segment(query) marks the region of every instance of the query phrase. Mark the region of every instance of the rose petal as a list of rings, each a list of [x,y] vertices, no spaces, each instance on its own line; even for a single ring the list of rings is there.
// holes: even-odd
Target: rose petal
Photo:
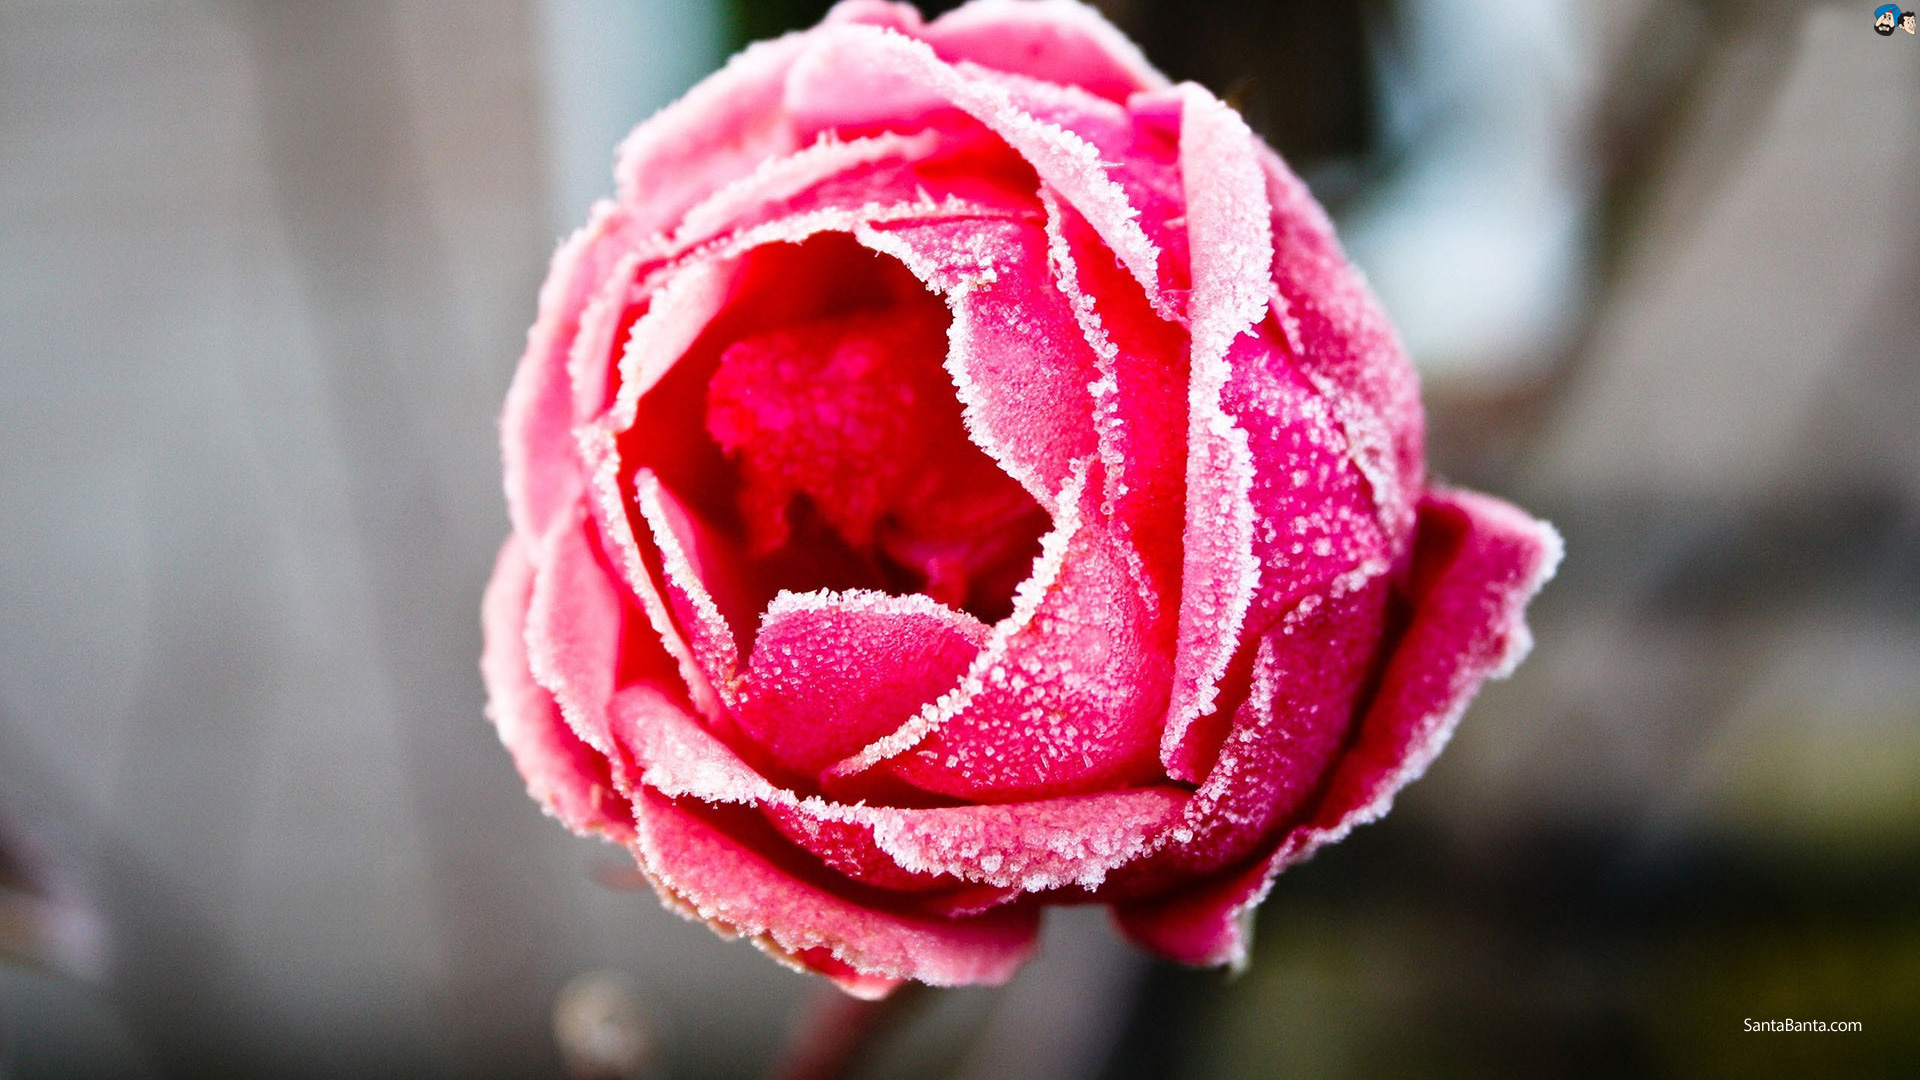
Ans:
[[[1525,604],[1553,574],[1563,549],[1553,528],[1496,499],[1467,492],[1437,490],[1420,503],[1413,570],[1405,594],[1411,613],[1352,746],[1343,756],[1311,816],[1280,839],[1271,854],[1242,871],[1157,900],[1117,907],[1115,916],[1127,934],[1146,948],[1182,962],[1209,964],[1241,961],[1246,945],[1240,917],[1264,898],[1278,872],[1386,812],[1395,793],[1422,773],[1444,745],[1483,679],[1504,676],[1524,655],[1531,641],[1524,620]]]
[[[742,731],[770,752],[782,767],[809,777],[896,728],[958,681],[988,635],[988,628],[970,616],[916,594],[899,598],[876,592],[822,593],[781,593],[765,612],[754,646],[738,716]]]
[[[1342,428],[1324,398],[1262,333],[1236,337],[1228,358],[1232,372],[1221,396],[1221,407],[1246,434],[1256,473],[1248,494],[1256,523],[1252,548],[1261,576],[1243,619],[1247,636],[1265,635],[1277,619],[1307,603],[1337,602],[1391,569],[1394,549],[1378,518],[1365,480],[1353,464]],[[1175,777],[1206,776],[1228,725],[1228,711],[1238,703],[1229,699],[1166,735],[1161,755]]]
[[[634,129],[620,145],[614,170],[621,203],[629,209],[641,234],[666,233],[692,205],[731,181],[749,174],[767,159],[792,153],[804,143],[781,107],[786,76],[796,58],[809,48],[811,34],[790,34],[776,40],[752,44],[729,60],[727,65]]]
[[[585,743],[604,754],[613,752],[607,725],[607,706],[615,689],[614,677],[620,661],[624,614],[620,596],[593,543],[585,507],[577,502],[564,525],[551,530],[533,555],[534,573],[526,616],[525,641],[530,673],[553,695],[570,727]]]
[[[781,955],[807,965],[817,949],[852,969],[859,979],[818,960],[809,965],[856,991],[886,993],[886,979],[913,979],[940,987],[1004,983],[1031,956],[1037,937],[1037,911],[1020,907],[1001,908],[970,919],[945,919],[895,912],[846,898],[797,873],[768,850],[744,842],[738,820],[717,824],[712,808],[678,804],[644,787],[635,799],[637,834],[632,848],[664,899],[727,935],[746,935]]]
[[[1187,524],[1178,649],[1174,661],[1174,684],[1160,753],[1171,777],[1199,780],[1182,748],[1189,725],[1215,708],[1218,684],[1238,643],[1261,574],[1254,550],[1256,524],[1251,499],[1255,468],[1247,433],[1223,410],[1220,398],[1233,373],[1228,354],[1235,340],[1264,315],[1271,289],[1266,273],[1272,258],[1266,196],[1251,134],[1237,114],[1196,86],[1186,86],[1180,152],[1186,188],[1194,286],[1189,311],[1192,336],[1187,473]]]
[[[923,790],[979,801],[1012,801],[1079,793],[1157,779],[1158,724],[1167,701],[1169,618],[1157,618],[1130,575],[1125,542],[1098,517],[1099,481],[1081,468],[1062,493],[1063,512],[1053,533],[1045,539],[1035,572],[1016,594],[1015,612],[999,625],[959,685],[895,732],[830,770],[830,777],[850,777],[876,767]]]
[[[1181,570],[1185,486],[1187,342],[1184,332],[1156,316],[1138,286],[1114,262],[1082,217],[1043,189],[1050,254],[1056,284],[1074,312],[1084,338],[1094,354],[1098,378],[1088,387],[1093,398],[1093,419],[1104,478],[1102,509],[1142,561],[1137,579],[1144,597],[1157,609],[1160,597],[1177,595]]]
[[[1168,786],[1102,791],[1091,795],[988,806],[898,807],[838,803],[778,788],[654,688],[635,685],[617,695],[613,708],[617,736],[645,766],[644,785],[670,796],[761,807],[789,838],[843,873],[876,884],[919,889],[941,887],[940,878],[1033,891],[1074,886],[1095,887],[1113,870],[1147,854],[1178,818],[1190,794]]]
[[[1166,86],[1166,80],[1143,56],[1137,47],[1090,6],[1071,0],[976,0],[939,17],[918,34],[946,60],[970,60],[990,68],[1076,86],[1114,101],[1124,101],[1133,92]]]
[[[487,715],[527,784],[528,792],[546,812],[580,835],[598,835],[624,844],[634,835],[630,806],[618,796],[609,758],[583,743],[564,719],[552,695],[532,679],[525,647],[525,618],[535,575],[523,541],[511,535],[503,546],[483,600],[482,615],[485,642],[480,666],[488,694]]]
[[[940,60],[928,45],[891,30],[869,26],[845,25],[822,28],[790,83],[785,105],[809,128],[871,125],[881,121],[909,124],[925,119],[941,101],[963,111],[988,127],[1030,163],[1039,176],[1088,219],[1145,290],[1157,289],[1159,253],[1142,229],[1123,189],[1109,177],[1097,148],[1069,130],[1026,113],[1001,80],[983,78]]]
[[[596,204],[591,220],[558,248],[540,294],[539,311],[506,398],[500,423],[507,503],[514,530],[531,541],[542,537],[578,498],[583,483],[571,434],[574,418],[574,391],[570,385],[568,359],[583,312],[614,266],[632,245],[631,222],[624,210],[609,202]]]
[[[1276,155],[1262,146],[1258,152],[1272,210],[1274,309],[1298,364],[1333,406],[1359,470],[1367,477],[1382,521],[1396,542],[1406,542],[1424,475],[1424,419],[1417,378],[1388,319],[1362,277],[1344,258],[1327,217],[1301,182]]]
[[[738,578],[739,556],[730,550],[731,542],[701,520],[649,469],[641,469],[635,478],[636,500],[660,557],[669,605],[702,671],[729,709],[737,705],[740,651],[737,627],[751,627],[750,592]]]
[[[947,361],[972,439],[1051,512],[1073,463],[1095,451],[1088,386],[1096,376],[1095,358],[1081,337],[1072,310],[1052,285],[1045,232],[1026,223],[976,221],[919,223],[862,228],[854,234],[866,246],[898,258],[926,285],[946,296],[952,310]]]

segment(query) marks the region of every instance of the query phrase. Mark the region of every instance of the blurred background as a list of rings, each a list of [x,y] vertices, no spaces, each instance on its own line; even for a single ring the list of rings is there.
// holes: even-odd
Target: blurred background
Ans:
[[[537,812],[481,715],[476,604],[505,524],[493,425],[553,243],[606,191],[615,139],[746,41],[815,21],[827,5],[803,0],[516,0],[290,3],[0,0],[0,1077],[741,1077],[765,1070],[815,985],[662,910],[615,850],[572,838]],[[1253,967],[1237,979],[1148,963],[1087,910],[1058,916],[1041,959],[1005,990],[941,993],[880,1043],[870,1077],[1920,1076],[1920,39],[1872,32],[1871,4],[1741,0],[1111,0],[1100,5],[1165,70],[1233,99],[1329,204],[1424,370],[1435,472],[1512,498],[1564,530],[1569,559],[1532,611],[1538,649],[1513,679],[1483,691],[1449,750],[1388,818],[1284,877],[1261,913]],[[1861,1021],[1853,1034],[1747,1034],[1745,1018]]]

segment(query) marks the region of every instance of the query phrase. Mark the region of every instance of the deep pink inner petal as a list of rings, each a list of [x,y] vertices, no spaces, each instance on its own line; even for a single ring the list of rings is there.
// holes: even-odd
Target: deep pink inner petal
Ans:
[[[754,557],[766,558],[795,540],[791,513],[804,501],[845,547],[865,559],[893,591],[920,591],[943,603],[997,618],[1010,608],[1014,581],[1001,571],[1027,561],[1047,520],[1031,497],[968,439],[951,381],[943,368],[948,315],[939,301],[924,293],[887,306],[831,314],[744,338],[725,349],[707,391],[707,430],[739,471],[736,504]]]

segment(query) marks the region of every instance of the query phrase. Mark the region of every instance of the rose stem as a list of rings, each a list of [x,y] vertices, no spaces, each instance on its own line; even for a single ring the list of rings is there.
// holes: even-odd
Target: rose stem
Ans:
[[[828,986],[803,1005],[781,1059],[768,1075],[770,1080],[838,1080],[851,1075],[879,1042],[913,1011],[914,1006],[924,997],[927,987],[909,981],[884,999],[873,1001],[859,1000]]]

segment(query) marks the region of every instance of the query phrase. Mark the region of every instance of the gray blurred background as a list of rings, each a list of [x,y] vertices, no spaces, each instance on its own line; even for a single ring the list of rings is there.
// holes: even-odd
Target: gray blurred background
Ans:
[[[532,805],[481,715],[477,598],[505,527],[493,424],[553,243],[607,190],[614,140],[745,41],[817,19],[812,0],[488,0],[468,3],[2,2],[0,19],[0,1077],[395,1076],[751,1076],[767,1067],[813,984],[660,909],[615,850],[569,837]],[[1329,203],[1424,369],[1438,474],[1506,495],[1561,525],[1570,555],[1534,610],[1537,651],[1514,679],[1483,692],[1449,751],[1388,819],[1284,878],[1263,913],[1254,967],[1237,981],[1147,963],[1086,910],[1055,920],[1042,958],[1009,989],[939,994],[879,1047],[868,1076],[975,1077],[1920,1076],[1920,38],[1873,34],[1870,5],[1748,0],[1112,1],[1101,5],[1164,68],[1234,99]],[[1861,1020],[1861,1034],[1745,1034],[1744,1017]]]

